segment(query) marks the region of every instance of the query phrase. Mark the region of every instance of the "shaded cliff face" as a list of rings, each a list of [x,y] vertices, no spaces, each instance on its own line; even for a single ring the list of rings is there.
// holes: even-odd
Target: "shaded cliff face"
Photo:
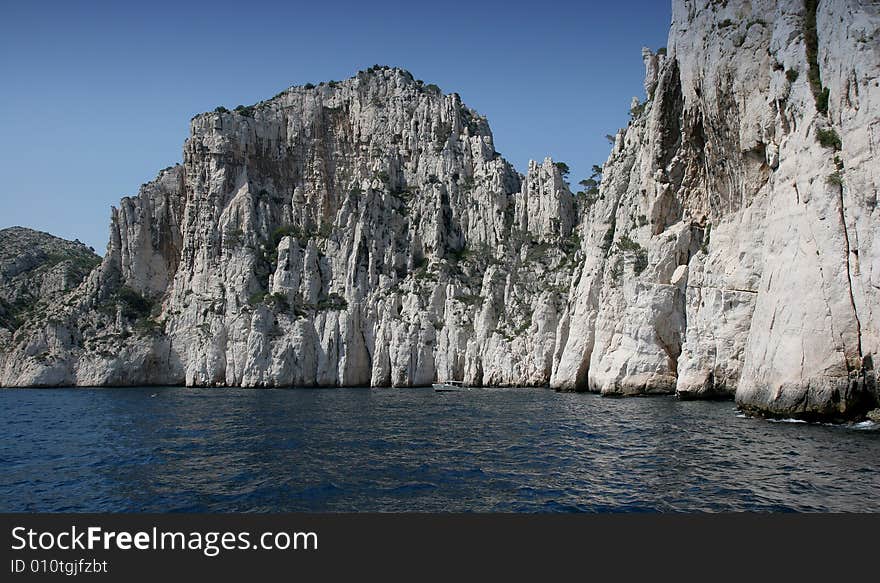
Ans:
[[[293,88],[253,106],[195,116],[181,165],[169,169],[114,210],[108,252],[102,264],[48,319],[29,321],[17,331],[0,365],[3,385],[172,383],[258,386],[419,385],[446,378],[487,385],[541,385],[614,394],[676,393],[687,398],[734,396],[742,408],[764,414],[825,418],[856,416],[876,400],[878,273],[876,198],[880,184],[879,8],[870,2],[676,0],[667,51],[645,53],[647,102],[635,105],[630,125],[618,134],[597,195],[573,196],[557,165],[548,159],[520,175],[496,152],[487,121],[459,101],[397,69],[375,67],[347,81]],[[37,363],[34,346],[47,348]]]
[[[590,209],[583,237],[588,249],[606,246],[606,253],[589,253],[567,320],[568,336],[552,379],[555,387],[591,389],[613,394],[677,391],[683,398],[735,394],[739,406],[754,412],[805,417],[842,417],[853,415],[876,399],[874,362],[878,348],[878,267],[876,198],[880,181],[880,103],[879,7],[874,3],[851,1],[820,2],[814,18],[806,1],[735,2],[675,1],[667,55],[645,54],[649,100],[618,139],[606,166],[603,197]],[[808,42],[814,25],[816,43]]]
[[[4,341],[8,341],[11,333],[30,317],[40,301],[49,302],[57,299],[78,286],[83,280],[101,261],[94,251],[79,241],[68,241],[42,232],[20,227],[13,227],[0,230],[0,334],[5,333]]]

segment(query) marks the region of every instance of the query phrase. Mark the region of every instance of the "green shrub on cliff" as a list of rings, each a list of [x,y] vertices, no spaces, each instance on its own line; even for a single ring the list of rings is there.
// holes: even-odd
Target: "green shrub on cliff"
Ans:
[[[816,133],[817,139],[822,147],[829,148],[836,150],[841,150],[842,144],[840,137],[834,129],[818,129]]]

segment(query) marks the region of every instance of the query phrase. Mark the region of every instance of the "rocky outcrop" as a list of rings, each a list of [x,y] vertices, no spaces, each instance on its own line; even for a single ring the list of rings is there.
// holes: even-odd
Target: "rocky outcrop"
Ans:
[[[496,153],[486,120],[462,104],[458,94],[446,95],[397,68],[375,67],[343,82],[292,88],[267,101],[231,112],[222,108],[193,118],[182,165],[167,169],[112,212],[110,244],[102,264],[65,305],[20,327],[0,377],[4,385],[178,383],[208,386],[425,385],[441,377],[495,385],[546,385],[551,373],[558,317],[567,302],[570,273],[582,254],[574,229],[579,222],[575,202],[559,166],[548,159],[520,175]],[[33,345],[49,349],[37,364]]]
[[[667,49],[643,52],[647,101],[634,100],[630,125],[619,132],[601,174],[601,186],[573,195],[563,165],[548,159],[520,174],[496,152],[488,122],[459,100],[397,68],[374,67],[346,81],[292,88],[267,101],[230,111],[223,108],[193,118],[182,164],[167,170],[113,212],[110,244],[102,264],[60,305],[18,327],[8,344],[0,372],[2,385],[180,383],[205,386],[424,385],[441,378],[485,385],[540,385],[621,395],[676,393],[683,398],[732,397],[748,412],[809,418],[858,417],[876,402],[878,270],[876,202],[880,173],[878,7],[864,2],[675,0]]]
[[[40,301],[56,301],[65,293],[77,287],[100,260],[93,250],[79,241],[68,241],[42,232],[20,227],[13,227],[0,230],[0,333],[8,334],[27,318]]]
[[[12,351],[14,333],[26,322],[41,318],[49,310],[60,310],[62,305],[67,302],[70,294],[100,262],[100,257],[90,248],[78,241],[68,241],[46,233],[20,227],[13,227],[0,230],[0,371],[4,368],[7,357]],[[43,368],[50,353],[49,346],[41,343],[33,344],[29,343],[21,346],[15,358],[28,360],[36,368]],[[68,344],[64,343],[58,347],[64,352]]]
[[[675,1],[667,54],[645,53],[649,101],[634,108],[632,123],[619,136],[606,166],[603,194],[592,208],[585,225],[587,249],[604,248],[586,261],[568,319],[568,337],[552,380],[555,387],[573,389],[587,388],[611,394],[672,392],[688,398],[733,395],[742,408],[755,413],[826,419],[858,415],[876,396],[877,314],[876,196],[880,180],[877,150],[880,145],[878,6],[856,1],[809,2],[793,1],[736,2]]]

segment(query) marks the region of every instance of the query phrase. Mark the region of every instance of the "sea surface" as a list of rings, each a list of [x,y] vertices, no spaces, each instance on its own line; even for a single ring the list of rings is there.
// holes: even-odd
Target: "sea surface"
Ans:
[[[880,431],[874,423],[838,426],[777,422],[742,417],[731,402],[681,401],[667,397],[612,399],[589,394],[560,394],[544,389],[486,389],[441,394],[429,389],[295,389],[279,390],[152,388],[0,390],[0,511],[85,512],[477,511],[481,512],[880,511]]]

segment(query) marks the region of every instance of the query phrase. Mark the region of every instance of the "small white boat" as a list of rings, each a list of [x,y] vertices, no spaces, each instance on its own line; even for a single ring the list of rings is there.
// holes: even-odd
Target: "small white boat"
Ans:
[[[462,381],[443,381],[445,382],[435,383],[432,385],[436,393],[437,392],[452,392],[469,391],[472,387],[465,386]]]

